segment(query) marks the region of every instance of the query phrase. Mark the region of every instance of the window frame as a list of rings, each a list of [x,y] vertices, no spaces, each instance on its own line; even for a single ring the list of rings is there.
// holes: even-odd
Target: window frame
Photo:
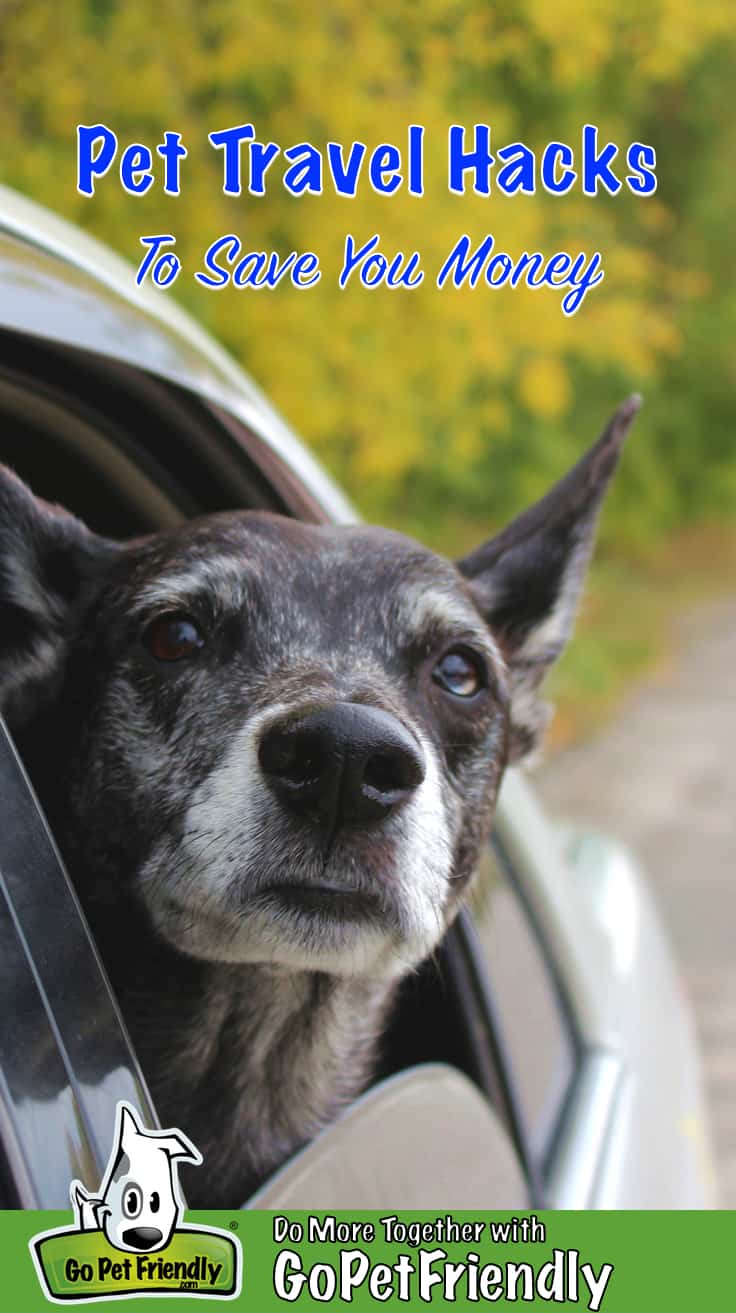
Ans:
[[[537,916],[522,875],[519,871],[501,833],[494,829],[489,842],[493,855],[510,896],[515,900],[517,913],[524,921],[529,944],[535,954],[544,978],[544,984],[549,990],[557,1022],[564,1038],[570,1062],[570,1070],[551,1117],[541,1153],[535,1151],[525,1108],[526,1100],[512,1045],[504,1036],[509,1032],[502,1007],[494,1002],[498,991],[494,981],[493,965],[478,941],[488,983],[487,988],[495,1011],[497,1032],[505,1054],[505,1061],[519,1110],[518,1117],[524,1128],[528,1154],[539,1182],[546,1182],[549,1177],[551,1164],[555,1156],[561,1129],[565,1123],[585,1062],[585,1048],[572,1003]],[[530,1031],[529,1040],[532,1044],[535,1038]]]
[[[28,1208],[68,1207],[68,1186],[84,1162],[104,1171],[117,1100],[128,1099],[148,1118],[155,1117],[146,1086],[79,903],[6,726],[0,718],[0,805],[13,824],[0,826],[0,938],[4,952],[4,967],[12,976],[13,1005],[3,1013],[0,1041],[0,1176],[13,1206]],[[35,1151],[31,1118],[34,1101],[43,1105],[44,1140],[53,1144],[57,1154],[65,1156],[69,1174],[49,1171],[45,1154]],[[60,1174],[67,1187],[61,1194],[58,1183]],[[97,1042],[101,1031],[104,1035],[104,1048]]]

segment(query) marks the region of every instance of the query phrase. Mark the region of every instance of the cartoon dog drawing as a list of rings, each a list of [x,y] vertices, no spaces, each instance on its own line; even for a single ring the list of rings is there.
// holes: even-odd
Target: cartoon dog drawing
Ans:
[[[165,1248],[183,1215],[184,1203],[179,1190],[177,1160],[200,1165],[203,1157],[188,1138],[177,1130],[150,1131],[143,1128],[133,1107],[122,1101],[118,1109],[113,1148],[98,1195],[91,1195],[77,1179],[71,1183],[70,1192],[76,1227],[81,1231],[102,1230],[110,1244],[117,1249],[130,1252],[155,1251]]]

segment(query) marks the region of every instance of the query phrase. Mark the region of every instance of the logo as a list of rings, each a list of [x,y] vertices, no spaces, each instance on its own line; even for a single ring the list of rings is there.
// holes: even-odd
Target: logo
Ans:
[[[144,1128],[131,1104],[118,1103],[114,1144],[98,1193],[92,1195],[77,1179],[71,1183],[70,1194],[75,1226],[41,1233],[30,1240],[30,1250],[44,1295],[55,1303],[73,1303],[155,1295],[234,1298],[241,1292],[242,1258],[239,1240],[226,1231],[183,1224],[184,1204],[178,1183],[178,1163],[202,1164],[202,1155],[180,1130],[151,1131]]]

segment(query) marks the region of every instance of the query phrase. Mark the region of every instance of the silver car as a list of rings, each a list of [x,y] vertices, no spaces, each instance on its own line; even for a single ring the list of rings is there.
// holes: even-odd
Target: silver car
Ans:
[[[712,1172],[692,1016],[645,881],[632,856],[607,837],[557,825],[544,814],[527,779],[511,770],[502,791],[495,828],[470,905],[448,933],[438,956],[404,985],[386,1036],[382,1069],[370,1090],[244,1205],[266,1207],[687,1208],[712,1206]],[[238,506],[267,508],[314,521],[347,521],[356,517],[347,500],[232,359],[163,293],[135,286],[133,271],[109,251],[52,215],[0,188],[0,461],[10,464],[42,495],[69,506],[96,530],[121,538],[171,525],[187,516]],[[80,909],[9,737],[0,723],[0,933],[6,952],[0,1013],[0,1206],[66,1208],[72,1176],[95,1182],[104,1169],[118,1098],[129,1098],[152,1123],[155,1113]]]

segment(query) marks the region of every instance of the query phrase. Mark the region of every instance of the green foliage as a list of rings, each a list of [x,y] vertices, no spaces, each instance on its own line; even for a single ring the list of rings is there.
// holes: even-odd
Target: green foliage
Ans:
[[[736,138],[732,91],[736,68],[732,7],[728,0],[656,0],[645,7],[631,0],[424,0],[369,6],[347,0],[316,7],[290,0],[244,5],[238,0],[124,0],[65,0],[64,5],[4,0],[0,30],[2,47],[0,171],[4,180],[95,233],[138,263],[140,233],[174,232],[185,269],[174,292],[241,360],[372,518],[406,526],[446,546],[464,538],[463,521],[493,526],[538,494],[579,454],[623,394],[637,387],[647,398],[605,525],[608,550],[630,555],[687,521],[727,514],[736,501],[736,457],[732,435],[736,284],[730,223]],[[652,198],[563,196],[452,197],[445,178],[447,126],[491,122],[496,144],[522,139],[538,150],[552,138],[578,144],[583,122],[597,123],[605,140],[649,142],[657,148],[659,189]],[[330,193],[295,200],[273,179],[264,198],[222,196],[221,156],[207,145],[207,131],[252,120],[264,142],[404,142],[409,122],[427,126],[426,195],[380,197],[364,184],[353,202]],[[385,251],[422,249],[425,269],[434,271],[463,231],[479,240],[491,231],[500,250],[602,251],[606,276],[571,321],[562,316],[558,291],[437,291],[430,276],[416,292],[337,290],[345,232],[363,241],[377,231]],[[179,198],[164,197],[160,183],[141,199],[125,195],[112,169],[90,201],[75,192],[76,123],[111,125],[122,142],[158,143],[165,129],[181,131],[188,150]],[[191,278],[211,240],[237,231],[248,249],[316,250],[326,273],[309,292],[206,291]]]

